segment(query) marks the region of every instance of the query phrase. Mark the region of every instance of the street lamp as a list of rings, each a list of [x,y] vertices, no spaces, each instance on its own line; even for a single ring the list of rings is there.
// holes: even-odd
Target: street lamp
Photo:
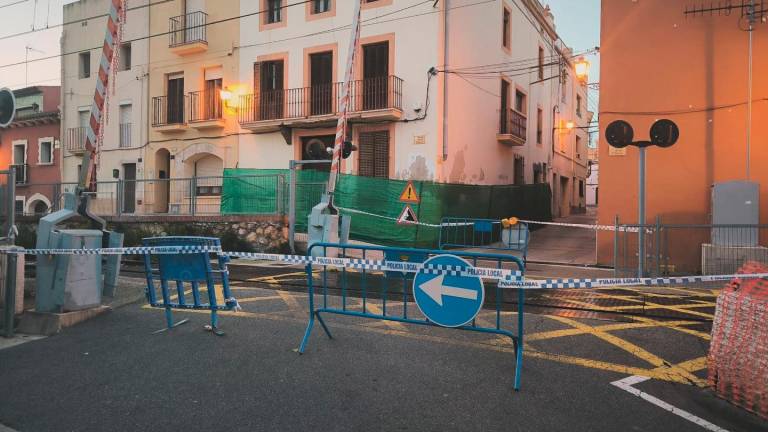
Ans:
[[[574,65],[576,76],[581,82],[587,82],[590,68],[590,62],[583,57],[578,57]]]

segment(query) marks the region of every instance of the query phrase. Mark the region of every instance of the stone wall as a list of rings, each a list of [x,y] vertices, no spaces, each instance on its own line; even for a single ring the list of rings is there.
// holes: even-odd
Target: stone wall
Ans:
[[[203,236],[221,238],[223,250],[250,252],[288,252],[288,232],[287,221],[283,218],[226,218],[202,217],[192,218],[180,217],[148,218],[123,218],[108,222],[108,228],[125,234],[124,246],[140,246],[142,238],[160,236]],[[28,248],[35,248],[37,219],[24,217],[16,223],[19,229],[18,245]],[[82,219],[73,219],[65,224],[64,228],[88,228]]]

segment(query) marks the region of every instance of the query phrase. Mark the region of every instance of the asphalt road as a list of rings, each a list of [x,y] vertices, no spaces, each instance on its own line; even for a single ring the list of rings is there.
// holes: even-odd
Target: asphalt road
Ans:
[[[307,322],[306,294],[239,286],[234,289],[246,312],[223,315],[221,321],[227,336],[217,337],[200,329],[207,319],[205,313],[176,312],[177,319],[188,317],[193,322],[165,333],[151,334],[163,325],[162,311],[146,308],[140,303],[129,305],[53,336],[0,350],[0,423],[20,431],[184,430],[283,431],[305,430],[522,431],[701,431],[701,427],[615,387],[610,383],[640,372],[657,377],[636,387],[729,431],[768,431],[767,424],[690,383],[690,376],[700,384],[703,372],[700,361],[706,352],[705,333],[698,337],[666,323],[636,321],[631,323],[526,315],[527,342],[520,393],[512,390],[514,357],[510,343],[476,333],[334,316],[326,317],[335,337],[329,341],[317,327],[303,356],[296,352]],[[672,366],[654,366],[656,357]],[[676,364],[696,365],[676,371]],[[514,312],[504,318],[514,323]]]

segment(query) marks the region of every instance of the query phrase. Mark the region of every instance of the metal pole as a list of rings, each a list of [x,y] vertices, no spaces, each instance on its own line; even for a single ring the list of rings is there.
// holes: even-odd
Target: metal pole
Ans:
[[[614,267],[614,277],[618,278],[618,258],[619,236],[619,217],[617,214],[615,217],[614,241],[613,265]]]
[[[18,256],[14,253],[8,253],[6,261],[6,276],[5,285],[4,308],[4,320],[5,338],[12,338],[14,334],[15,299],[16,295],[17,262]]]
[[[645,218],[646,192],[645,188],[646,174],[646,147],[639,147],[639,188],[638,197],[639,201],[638,206],[638,275],[640,279],[644,274],[645,248]]]
[[[755,7],[754,0],[751,0],[749,7],[748,54],[748,89],[747,112],[746,139],[746,179],[750,180],[750,164],[752,117],[752,113],[753,105],[752,101],[753,89],[753,35],[755,15]]]
[[[289,163],[289,183],[290,181],[289,190],[289,212],[288,216],[289,230],[289,246],[292,254],[295,254],[295,232],[296,210],[296,162],[292,160]]]

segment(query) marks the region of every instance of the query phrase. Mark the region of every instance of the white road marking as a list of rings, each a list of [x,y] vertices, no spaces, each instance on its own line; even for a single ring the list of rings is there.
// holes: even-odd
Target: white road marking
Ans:
[[[647,401],[678,416],[694,423],[710,431],[719,432],[728,432],[727,430],[720,427],[690,413],[674,406],[642,391],[633,387],[633,385],[649,380],[649,377],[635,375],[610,383],[613,385]]]

